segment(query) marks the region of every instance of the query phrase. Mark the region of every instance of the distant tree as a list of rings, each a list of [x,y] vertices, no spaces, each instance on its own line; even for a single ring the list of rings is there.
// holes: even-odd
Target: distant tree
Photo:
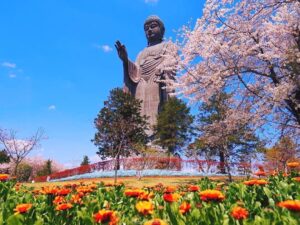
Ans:
[[[297,149],[297,145],[295,143],[290,137],[286,136],[280,139],[272,148],[266,150],[265,154],[265,158],[268,166],[270,167],[269,169],[286,172],[286,166],[287,162],[295,160],[297,157],[297,153],[298,153]]]
[[[12,130],[10,132],[6,132],[5,130],[0,129],[0,144],[4,145],[4,150],[14,164],[13,175],[17,174],[18,167],[19,165],[22,161],[34,148],[38,147],[39,144],[42,139],[44,134],[43,130],[39,129],[36,131],[34,135],[26,139],[18,139],[16,136],[16,131]]]
[[[141,116],[141,101],[126,93],[120,88],[116,88],[111,91],[107,101],[104,102],[104,106],[100,111],[94,122],[97,130],[94,138],[92,141],[100,150],[96,153],[103,159],[110,157],[115,159],[115,183],[117,178],[117,171],[119,168],[120,157],[127,157],[133,154],[139,154],[138,146],[147,144],[147,138],[146,130],[148,129],[148,125],[146,116]]]
[[[47,162],[47,160],[40,156],[35,156],[31,157],[27,157],[21,162],[24,163],[29,164],[32,168],[32,177],[41,176],[42,176],[47,173],[45,169]],[[63,165],[62,165],[53,159],[51,159],[51,174],[64,170],[64,169]]]
[[[44,176],[49,175],[53,173],[52,164],[52,160],[49,159],[45,161],[43,166],[41,170],[37,172],[37,175],[40,176]]]
[[[26,163],[22,163],[24,162],[20,163],[16,174],[17,178],[18,181],[23,182],[27,182],[31,176],[32,174],[32,170],[33,170],[32,166]]]
[[[231,104],[229,96],[224,92],[213,95],[207,103],[203,103],[199,108],[199,113],[196,126],[198,131],[198,136],[195,142],[189,150],[189,155],[199,156],[204,153],[206,157],[210,158],[213,156],[218,156],[220,163],[220,173],[227,173],[231,181],[230,162],[236,161],[241,158],[245,159],[253,157],[253,153],[255,153],[257,149],[261,148],[263,144],[255,134],[255,130],[252,129],[250,121],[243,117],[244,111],[248,110],[247,105],[245,103],[243,110],[240,111],[241,117],[235,119],[231,117],[232,104]],[[231,126],[228,126],[228,120],[231,120]]]
[[[0,152],[0,164],[5,163],[9,163],[10,161],[9,157],[6,152],[7,151],[3,150],[1,151]]]
[[[159,112],[157,119],[157,123],[154,127],[156,140],[154,142],[160,146],[166,148],[169,156],[178,153],[180,147],[183,147],[189,140],[190,142],[193,132],[192,126],[194,117],[190,114],[190,110],[183,101],[175,97],[171,97],[163,106],[161,112]]]
[[[90,163],[89,159],[87,155],[86,154],[83,158],[83,161],[81,162],[81,166],[87,165],[91,164]]]

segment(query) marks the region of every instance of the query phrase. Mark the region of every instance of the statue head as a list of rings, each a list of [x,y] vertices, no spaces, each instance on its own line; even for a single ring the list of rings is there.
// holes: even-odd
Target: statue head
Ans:
[[[147,18],[144,23],[144,30],[148,41],[148,45],[154,45],[162,42],[165,30],[165,29],[164,25],[162,21],[158,16],[154,15],[152,15]]]

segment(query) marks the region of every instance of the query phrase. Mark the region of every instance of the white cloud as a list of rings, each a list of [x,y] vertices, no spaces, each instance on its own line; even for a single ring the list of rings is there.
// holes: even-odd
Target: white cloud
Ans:
[[[14,63],[7,62],[3,62],[1,65],[4,67],[11,68],[16,68],[16,64]]]
[[[113,50],[109,45],[102,45],[101,48],[104,52],[109,52]]]
[[[156,3],[160,0],[145,0],[145,3]]]
[[[56,106],[55,105],[51,105],[47,108],[50,110],[55,110],[56,108]]]
[[[16,78],[16,74],[12,74],[14,73],[10,74],[9,73],[9,78],[13,78],[11,79]]]
[[[102,51],[108,53],[106,52],[111,52],[113,49],[108,45],[99,45],[95,44],[94,47],[98,49],[101,49]]]

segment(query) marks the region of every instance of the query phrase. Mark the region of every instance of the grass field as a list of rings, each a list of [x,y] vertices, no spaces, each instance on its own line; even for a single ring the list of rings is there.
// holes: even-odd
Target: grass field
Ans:
[[[118,177],[118,182],[122,182],[128,187],[136,187],[140,188],[146,186],[153,186],[159,183],[163,183],[166,186],[171,185],[175,186],[179,185],[192,184],[198,182],[196,181],[202,178],[200,177],[144,177],[140,180],[135,177],[120,177],[119,179]],[[114,179],[115,178],[95,178],[91,179],[83,179],[71,181],[57,182],[51,182],[29,183],[25,183],[26,186],[33,187],[38,189],[44,186],[54,186],[61,185],[69,183],[82,183],[80,182],[89,183],[96,182],[112,183],[113,185]],[[213,177],[209,177],[209,179],[217,181],[224,181],[228,178],[227,177],[219,176],[221,177],[215,176]],[[239,178],[234,178],[237,179],[241,179]]]

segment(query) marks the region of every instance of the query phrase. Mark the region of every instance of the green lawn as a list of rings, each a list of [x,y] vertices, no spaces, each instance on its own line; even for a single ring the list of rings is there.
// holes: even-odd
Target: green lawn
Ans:
[[[159,183],[163,183],[165,186],[170,185],[176,186],[179,185],[192,184],[196,182],[198,180],[202,178],[200,177],[144,177],[140,180],[135,177],[120,177],[122,178],[118,178],[118,182],[122,182],[128,187],[136,187],[140,188],[146,186],[153,186]],[[33,183],[35,184],[29,183],[24,183],[25,185],[30,187],[34,187],[38,189],[42,187],[43,186],[53,186],[66,184],[71,183],[78,183],[82,182],[87,183],[98,182],[111,183],[115,182],[113,178],[94,178],[92,179],[83,179],[71,181],[57,182],[49,182]],[[220,177],[215,176],[213,177],[208,177],[212,180],[226,181],[227,177],[220,176]],[[235,179],[239,179],[241,178],[237,178]]]

